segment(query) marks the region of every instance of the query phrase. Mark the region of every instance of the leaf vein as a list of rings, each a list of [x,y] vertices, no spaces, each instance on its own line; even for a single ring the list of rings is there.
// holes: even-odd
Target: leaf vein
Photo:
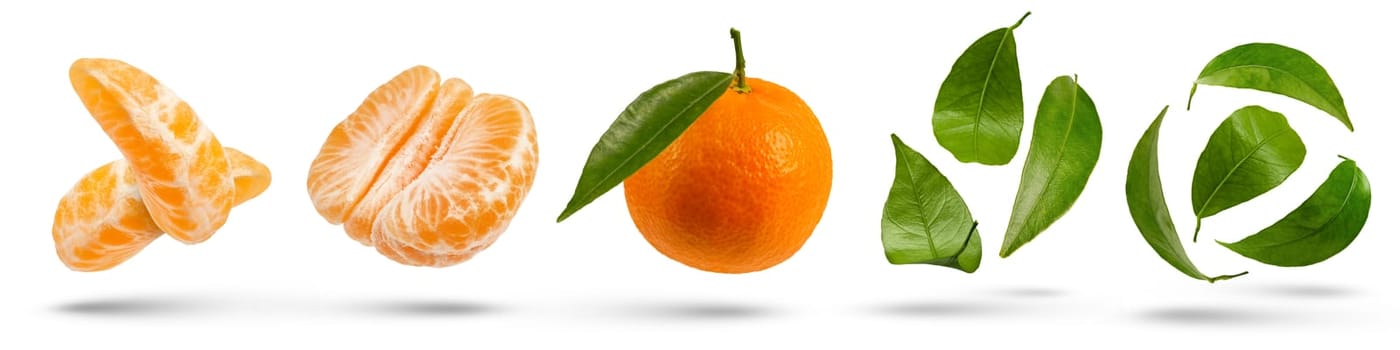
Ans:
[[[1006,44],[1007,39],[1012,33],[1012,29],[1005,27],[1005,32],[999,42],[996,50],[989,63],[988,72],[984,80],[982,88],[979,92],[979,96],[977,104],[977,113],[975,114],[972,133],[973,137],[973,154],[980,159],[981,157],[979,141],[981,139],[980,134],[980,130],[981,120],[985,111],[985,98],[994,72],[1001,53]]]
[[[1333,105],[1322,92],[1314,88],[1311,83],[1308,83],[1298,75],[1286,70],[1270,66],[1252,64],[1247,65],[1241,65],[1228,67],[1217,71],[1212,74],[1239,69],[1250,68],[1259,68],[1267,70],[1280,72],[1299,81],[1304,81],[1304,85],[1308,91],[1321,98],[1323,103],[1327,105],[1329,109],[1338,109],[1338,107]],[[1302,102],[1309,103],[1307,101]]]
[[[923,211],[923,206],[925,203],[923,199],[922,192],[917,188],[918,182],[914,180],[916,177],[913,171],[913,165],[908,156],[905,152],[900,152],[900,157],[904,158],[906,166],[904,169],[909,176],[912,185],[914,198],[916,203],[918,216],[920,222],[920,226],[924,226],[923,235],[925,236],[930,252],[931,258],[937,258],[939,253],[933,240],[930,226],[931,222]],[[937,171],[935,166],[933,170]],[[929,167],[933,167],[931,163]]]
[[[1357,175],[1353,171],[1347,193],[1338,209],[1331,215],[1327,221],[1317,228],[1320,229],[1329,226],[1339,218],[1354,194],[1357,183]],[[1311,234],[1275,244],[1268,244],[1260,245],[1254,248],[1268,248],[1287,245],[1313,237],[1319,234],[1317,230],[1313,230]]]
[[[654,133],[639,147],[620,162],[617,164],[628,164],[644,149],[658,138],[661,133]],[[597,193],[605,181],[601,181],[595,183],[586,193],[588,197],[594,197],[601,196],[601,193]],[[612,178],[622,167],[619,166],[612,169],[601,178],[606,179]],[[687,104],[680,114],[692,110],[698,102],[698,100],[693,100]],[[716,87],[724,88],[728,86],[729,81],[725,80],[709,89],[705,90],[708,93],[714,91]],[[661,129],[667,129],[679,119],[673,117],[664,124]]]
[[[1199,217],[1205,211],[1207,206],[1213,201],[1220,191],[1223,186],[1243,164],[1253,158],[1258,151],[1278,137],[1283,135],[1287,129],[1280,129],[1253,147],[1240,161],[1233,165],[1231,169],[1221,179],[1202,204],[1200,209],[1195,213]]]

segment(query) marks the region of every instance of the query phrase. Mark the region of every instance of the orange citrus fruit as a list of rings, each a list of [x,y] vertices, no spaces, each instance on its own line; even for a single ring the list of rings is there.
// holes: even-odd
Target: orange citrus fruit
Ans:
[[[624,181],[625,196],[630,215],[638,229],[652,246],[671,259],[701,270],[725,273],[743,273],[763,270],[785,261],[801,248],[814,230],[826,206],[832,179],[832,164],[829,146],[823,130],[813,112],[796,94],[777,84],[740,75],[740,84],[724,93],[664,151]]]
[[[117,160],[100,167],[84,176],[60,201],[54,217],[52,234],[58,256],[65,265],[75,271],[97,271],[109,269],[127,260],[163,234],[150,216],[129,163],[125,160]],[[232,148],[225,148],[230,163],[236,186],[235,206],[259,195],[268,187],[271,179],[270,172],[263,164]]]
[[[121,61],[109,59],[79,59],[70,67],[70,82],[90,113],[120,150],[128,164],[135,186],[153,222],[164,232],[185,243],[204,242],[224,223],[235,198],[235,186],[224,149],[211,131],[205,127],[190,107],[172,91],[144,72]],[[119,169],[107,168],[109,174]]]
[[[332,130],[311,166],[307,182],[308,193],[320,215],[332,224],[342,224],[350,238],[375,247],[381,254],[403,264],[441,267],[461,263],[494,242],[515,214],[533,182],[538,156],[533,118],[523,103],[504,95],[474,94],[472,88],[460,79],[449,79],[439,84],[440,76],[429,67],[415,66],[403,72],[368,95],[360,107]]]

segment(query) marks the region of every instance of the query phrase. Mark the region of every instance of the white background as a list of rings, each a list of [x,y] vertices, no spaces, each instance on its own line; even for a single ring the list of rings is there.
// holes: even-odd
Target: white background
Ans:
[[[4,234],[0,263],[0,349],[113,344],[120,348],[241,348],[258,345],[413,349],[581,345],[635,348],[884,347],[916,348],[1046,346],[1216,347],[1276,344],[1285,347],[1394,348],[1397,322],[1395,149],[1393,11],[1334,2],[1182,2],[1138,3],[963,2],[920,5],[863,1],[834,5],[795,3],[507,2],[350,4],[54,2],[0,4],[0,154]],[[619,187],[563,223],[555,223],[593,143],[628,102],[650,86],[694,70],[732,70],[731,25],[743,30],[750,75],[783,84],[804,98],[823,122],[833,148],[834,184],[826,215],[802,251],[782,265],[755,274],[723,275],[692,270],[655,252],[633,228]],[[477,91],[512,95],[529,105],[537,122],[541,160],[535,185],[510,228],[495,245],[467,263],[444,269],[403,267],[358,244],[318,217],[305,193],[305,173],[326,134],[375,87],[416,63],[468,81]],[[933,140],[929,121],[937,88],[962,49],[990,30],[1011,24],[1027,10],[1034,12],[1016,32],[1027,110],[1025,140],[1029,140],[1035,105],[1052,77],[1076,73],[1096,103],[1104,126],[1104,151],[1086,191],[1065,218],[1007,260],[989,254],[975,275],[940,267],[888,265],[882,254],[878,222],[895,166],[888,135],[895,131],[949,175],[983,225],[985,251],[997,252],[1027,147],[1006,167],[959,164]],[[81,56],[118,58],[145,70],[179,93],[226,145],[241,149],[270,166],[275,179],[266,193],[236,209],[225,227],[205,244],[186,246],[164,237],[122,266],[100,273],[69,272],[56,258],[49,232],[55,203],[82,174],[120,156],[71,90],[68,65]],[[1202,242],[1186,246],[1208,275],[1250,271],[1246,277],[1213,285],[1187,278],[1159,259],[1138,234],[1124,205],[1123,183],[1129,152],[1159,109],[1172,104],[1161,145],[1165,187],[1180,231],[1191,229],[1189,187],[1194,159],[1215,126],[1237,107],[1257,103],[1287,115],[1310,149],[1302,168],[1277,190],[1206,221]],[[1274,268],[1234,255],[1210,239],[1236,240],[1271,224],[1307,197],[1337,162],[1336,153],[1357,159],[1375,187],[1371,219],[1353,246],[1330,260],[1307,268]],[[1296,101],[1252,91],[1202,87],[1192,112],[1184,107],[1191,81],[1211,57],[1236,45],[1259,40],[1302,48],[1325,66],[1339,87],[1358,131],[1351,133],[1330,116]]]

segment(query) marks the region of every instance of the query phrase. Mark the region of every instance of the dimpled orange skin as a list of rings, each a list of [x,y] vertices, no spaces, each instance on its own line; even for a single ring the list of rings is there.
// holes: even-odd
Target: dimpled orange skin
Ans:
[[[688,129],[659,155],[623,182],[629,212],[637,228],[653,247],[672,259],[700,270],[723,273],[744,273],[764,270],[787,260],[803,246],[822,216],[829,196],[832,174],[830,148],[823,130],[812,111],[797,95],[777,84],[750,77],[746,80],[751,90],[745,94],[730,89],[710,106]]]

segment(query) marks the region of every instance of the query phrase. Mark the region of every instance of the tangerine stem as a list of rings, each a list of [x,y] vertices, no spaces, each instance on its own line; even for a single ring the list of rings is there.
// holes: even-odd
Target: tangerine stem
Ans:
[[[747,84],[745,78],[745,61],[743,56],[740,32],[734,28],[730,28],[730,35],[733,40],[734,44],[736,59],[736,66],[734,74],[736,77],[736,83],[734,90],[739,93],[746,93],[750,91],[750,88]]]

